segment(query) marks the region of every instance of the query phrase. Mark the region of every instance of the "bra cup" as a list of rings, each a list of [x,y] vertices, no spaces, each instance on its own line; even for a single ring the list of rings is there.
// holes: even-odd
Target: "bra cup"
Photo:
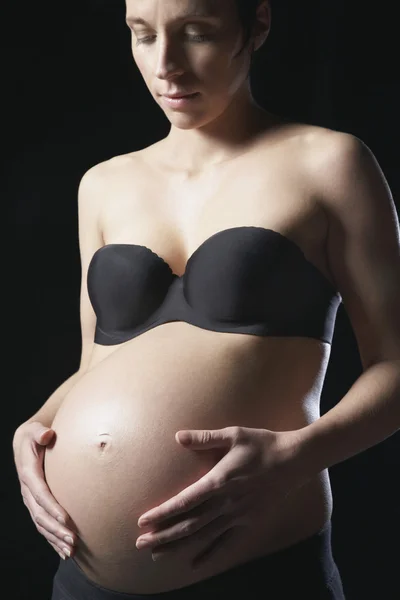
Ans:
[[[254,226],[244,226],[223,230],[213,235],[200,245],[187,262],[185,273],[180,277],[174,273],[167,262],[148,247],[134,244],[109,244],[98,249],[94,254],[88,268],[87,283],[89,296],[97,318],[95,342],[104,346],[121,343],[162,324],[173,321],[183,321],[211,331],[250,333],[256,335],[265,335],[310,337],[331,343],[337,308],[341,300],[341,296],[319,270],[305,258],[301,248],[283,235],[272,230]]]
[[[101,329],[108,331],[131,329],[147,321],[163,303],[174,278],[171,270],[167,264],[145,248],[140,246],[127,246],[117,245],[109,248],[95,256],[88,273],[88,292]]]
[[[223,237],[213,238],[192,256],[187,266],[183,284],[183,291],[186,301],[192,309],[215,321],[249,323],[276,317],[277,304],[283,300],[282,294],[286,294],[289,277],[284,271],[288,256],[292,255],[293,249],[285,244],[275,235],[266,236],[265,231],[243,230],[239,239],[236,231]]]

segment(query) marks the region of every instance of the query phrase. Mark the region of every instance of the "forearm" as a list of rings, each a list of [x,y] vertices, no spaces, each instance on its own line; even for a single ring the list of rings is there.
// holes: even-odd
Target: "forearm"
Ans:
[[[316,421],[296,432],[300,463],[310,476],[345,460],[379,443],[400,429],[400,360],[391,360],[376,364],[367,369],[356,381],[347,393],[338,404]]]
[[[84,373],[84,370],[78,370],[60,385],[51,395],[36,413],[19,426],[33,422],[38,421],[47,427],[51,427],[52,422],[66,395],[74,386]]]

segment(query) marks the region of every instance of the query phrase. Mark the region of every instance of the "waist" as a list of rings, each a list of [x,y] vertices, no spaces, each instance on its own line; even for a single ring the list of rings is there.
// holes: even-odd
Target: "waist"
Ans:
[[[318,397],[322,387],[331,350],[330,346],[315,339],[302,337],[262,337],[249,334],[226,333],[204,330],[183,322],[174,322],[161,325],[133,339],[116,346],[102,346],[95,343],[89,372],[94,371],[98,382],[117,387],[123,381],[128,383],[131,391],[135,388],[139,393],[154,396],[165,391],[189,393],[203,389],[211,394],[241,388],[248,394],[261,397],[271,395],[267,405],[271,406],[274,395],[278,395],[288,404],[293,396],[295,402],[308,394]]]

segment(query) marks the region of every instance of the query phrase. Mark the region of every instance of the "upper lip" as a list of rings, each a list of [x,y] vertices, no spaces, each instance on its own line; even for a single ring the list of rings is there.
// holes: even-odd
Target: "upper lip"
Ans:
[[[172,98],[176,98],[188,95],[195,93],[196,92],[176,92],[174,93],[170,93],[164,94],[165,97]]]

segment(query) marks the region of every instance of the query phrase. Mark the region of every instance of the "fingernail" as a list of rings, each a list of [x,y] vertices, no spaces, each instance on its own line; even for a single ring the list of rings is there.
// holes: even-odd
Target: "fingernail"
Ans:
[[[142,519],[138,521],[138,525],[139,527],[143,527],[149,524],[150,521],[147,519]]]
[[[65,520],[62,516],[58,515],[60,516],[57,516],[57,521],[61,524],[65,526],[66,524]]]
[[[71,536],[68,535],[63,538],[65,542],[71,545],[72,547],[74,544],[74,542]]]
[[[71,553],[69,549],[65,547],[64,546],[63,551],[68,557],[71,557]]]

